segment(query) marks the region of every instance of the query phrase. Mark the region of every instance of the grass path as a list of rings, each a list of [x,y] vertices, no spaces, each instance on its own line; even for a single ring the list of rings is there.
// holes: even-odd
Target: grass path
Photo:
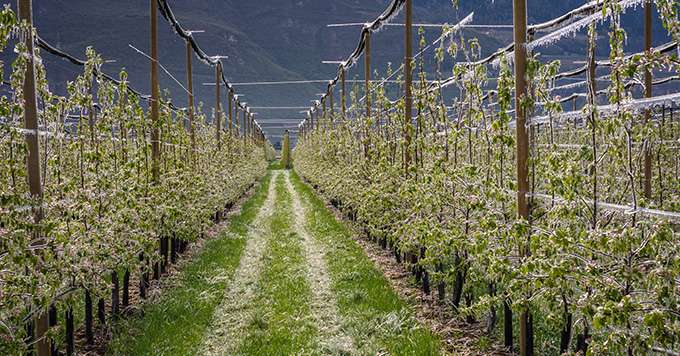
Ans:
[[[344,223],[338,221],[311,189],[292,172],[272,170],[263,181],[256,193],[244,206],[241,213],[219,237],[206,243],[204,250],[195,256],[164,290],[159,302],[144,307],[145,317],[129,319],[119,328],[111,345],[111,354],[141,355],[439,355],[442,343],[432,332],[416,323],[412,308],[398,297],[380,271],[364,253]]]
[[[308,262],[307,274],[306,278],[312,289],[312,297],[310,304],[316,324],[319,328],[319,342],[324,353],[339,354],[356,354],[352,339],[345,332],[341,322],[336,299],[331,285],[332,283],[326,262],[327,255],[324,246],[307,232],[306,221],[306,210],[303,206],[298,192],[292,185],[288,170],[285,174],[287,190],[292,194],[292,209],[295,215],[295,230],[301,236],[304,255]]]
[[[252,307],[259,312],[248,322],[247,335],[236,355],[286,355],[319,354],[317,339],[317,326],[314,321],[308,302],[311,296],[310,286],[305,277],[306,263],[302,250],[299,236],[293,229],[293,215],[291,209],[291,196],[285,185],[285,177],[282,173],[275,182],[277,195],[274,214],[271,223],[272,236],[268,239],[268,243],[265,261],[259,285],[260,289]]]
[[[200,354],[205,355],[215,355],[232,354],[237,348],[247,321],[251,319],[254,312],[251,302],[255,295],[262,267],[262,261],[268,235],[271,235],[270,228],[270,221],[274,213],[276,198],[275,184],[270,184],[266,199],[255,219],[251,223],[248,229],[246,245],[238,267],[219,307],[216,311],[203,343]],[[276,183],[279,172],[273,170],[272,181]]]
[[[442,347],[440,340],[433,332],[417,323],[414,318],[414,312],[408,304],[399,298],[383,275],[364,252],[354,239],[350,230],[344,223],[337,220],[334,215],[308,185],[304,184],[296,174],[292,173],[291,179],[302,200],[307,213],[307,229],[322,246],[326,252],[326,261],[333,291],[335,295],[341,316],[354,341],[355,348],[363,355],[389,354],[394,355],[439,355]]]

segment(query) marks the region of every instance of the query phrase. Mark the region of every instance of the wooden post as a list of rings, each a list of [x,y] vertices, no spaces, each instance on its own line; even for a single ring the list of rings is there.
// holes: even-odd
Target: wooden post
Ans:
[[[404,167],[407,173],[411,162],[410,144],[411,146],[412,104],[413,106],[412,87],[413,76],[412,72],[413,52],[413,42],[412,23],[413,19],[412,0],[406,0],[405,7],[405,51],[404,66],[405,90],[405,113],[403,131],[405,148],[404,149]]]
[[[228,129],[229,135],[233,137],[233,106],[234,94],[233,90],[229,90],[228,99],[228,108],[229,112],[228,117],[229,122],[228,125]]]
[[[247,126],[246,128],[247,122],[247,114],[248,116],[247,110],[244,106],[243,109],[243,125],[242,129],[243,135],[243,140],[244,144],[246,143],[247,135]]]
[[[331,85],[328,90],[328,95],[330,108],[331,120],[332,123],[332,115],[336,114],[335,113],[334,100],[333,95],[334,97],[334,89]]]
[[[515,79],[516,93],[515,99],[516,115],[516,124],[517,194],[518,218],[528,221],[530,212],[526,195],[529,191],[528,170],[528,135],[526,127],[526,112],[522,103],[527,94],[526,75],[526,52],[527,30],[527,13],[526,0],[513,0],[514,38],[515,47],[514,54]],[[529,310],[526,308],[521,311],[520,320],[520,352],[522,356],[533,355],[533,338],[531,334],[531,318]],[[525,256],[529,254],[529,241],[527,240],[525,245],[520,247],[520,255]],[[529,234],[526,239],[531,239]]]
[[[235,136],[238,138],[240,134],[240,129],[238,128],[239,124],[238,125],[239,119],[239,106],[240,104],[237,98],[236,94],[233,96],[235,97],[234,104],[234,124]]]
[[[326,97],[323,97],[321,100],[323,110],[322,113],[322,118],[324,121],[324,130],[327,126],[327,120],[328,116],[327,109],[326,101]]]
[[[315,107],[315,109],[313,112],[314,118],[314,122],[315,120],[316,125],[315,129],[318,131],[320,126],[319,121],[320,121],[319,114],[319,108],[317,107]]]
[[[307,124],[309,132],[311,133],[313,130],[313,123],[314,125],[313,119],[312,112],[311,110],[307,112],[308,117]]]
[[[645,198],[650,199],[652,198],[652,165],[651,144],[651,140],[648,139],[647,145],[645,146],[644,159],[644,194]],[[645,2],[644,15],[644,38],[645,52],[650,53],[652,46],[652,1],[649,0]],[[650,69],[646,67],[645,72],[645,98],[652,98],[652,73]],[[645,125],[651,120],[651,110],[649,109],[645,111]]]
[[[371,76],[371,32],[367,30],[366,36],[366,40],[364,52],[365,64],[365,93],[366,107],[366,111],[367,121],[371,116],[370,84]]]
[[[190,154],[194,157],[196,149],[196,142],[194,120],[194,103],[192,66],[193,52],[190,41],[186,40],[187,72],[187,90],[189,91],[188,98],[188,110],[189,128],[192,153]]]
[[[233,119],[234,133],[234,137],[237,138],[239,137],[238,120],[238,116],[239,102],[238,102],[236,94],[234,92],[234,103],[233,101],[234,108]]]
[[[369,139],[370,135],[369,127],[369,123],[371,116],[371,95],[370,91],[371,69],[371,32],[367,30],[366,34],[364,54],[365,62],[365,91],[366,113],[366,121],[364,133],[365,137],[364,144],[364,158],[368,158],[369,152],[370,143]]]
[[[221,62],[218,61],[216,65],[215,72],[216,99],[215,106],[215,120],[216,138],[218,150],[222,149],[221,148]]]
[[[343,64],[341,71],[341,99],[342,113],[343,119],[346,119],[346,69]]]
[[[592,228],[593,230],[597,228],[598,206],[597,176],[598,172],[597,156],[598,156],[596,141],[597,136],[595,111],[592,111],[590,119],[592,125],[591,138],[591,142],[593,150],[593,164],[591,174],[593,178],[592,215],[593,213]],[[589,41],[588,60],[588,70],[587,75],[588,85],[588,92],[587,103],[594,107],[597,105],[597,88],[596,73],[597,69],[596,52],[596,37],[591,41]],[[591,24],[593,27],[593,31],[595,31],[595,24]]]
[[[249,140],[250,140],[252,131],[252,125],[251,127],[252,121],[252,113],[248,112],[248,117],[246,123],[246,135],[248,139]]]
[[[157,13],[157,0],[150,0],[150,10],[151,34],[150,38],[151,44],[151,118],[152,125],[151,130],[152,158],[152,183],[157,186],[160,182],[160,169],[161,157],[160,142],[161,138],[160,131],[161,126],[159,113],[160,107],[160,91],[158,77],[158,53],[157,32],[158,28]],[[160,266],[157,262],[154,266],[154,275],[158,274]],[[162,250],[162,244],[160,243],[163,237],[159,237],[159,250]],[[142,278],[144,284],[146,278]]]
[[[152,129],[151,133],[152,149],[152,175],[154,184],[158,184],[160,180],[160,142],[159,103],[160,98],[158,78],[158,57],[157,34],[158,25],[157,22],[157,0],[150,0],[151,42],[151,113]]]
[[[38,206],[33,208],[34,221],[36,228],[32,231],[36,244],[41,244],[41,233],[37,226],[43,218],[42,204],[43,192],[41,181],[39,144],[38,139],[38,112],[35,76],[34,39],[33,32],[26,33],[25,43],[29,56],[23,85],[24,97],[24,127],[27,131],[25,136],[27,148],[27,167],[28,181],[31,198],[37,202]],[[33,332],[36,342],[36,351],[38,356],[50,355],[49,341],[45,336],[48,329],[48,317],[47,310],[41,310],[36,313],[33,327],[35,328]],[[32,0],[19,0],[17,5],[19,21],[25,21],[32,29],[33,23]]]

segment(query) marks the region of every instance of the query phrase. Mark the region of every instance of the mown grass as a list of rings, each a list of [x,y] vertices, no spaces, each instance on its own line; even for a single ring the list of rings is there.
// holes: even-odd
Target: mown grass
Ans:
[[[247,335],[240,347],[238,354],[251,355],[276,355],[317,354],[316,330],[308,302],[311,298],[311,291],[305,276],[306,261],[303,255],[300,236],[292,230],[293,222],[291,196],[284,183],[285,176],[281,173],[275,183],[277,195],[274,214],[271,220],[271,233],[265,254],[263,270],[258,285],[259,291],[253,301],[255,313],[251,320],[247,321]]]
[[[281,160],[276,160],[271,162],[270,161],[269,168],[271,170],[284,170],[285,168]]]
[[[196,354],[206,330],[210,323],[215,309],[223,298],[224,291],[238,265],[245,246],[245,238],[249,225],[255,218],[266,199],[271,175],[269,173],[262,181],[255,194],[243,206],[240,214],[233,217],[228,227],[218,238],[208,241],[201,252],[192,259],[182,270],[175,285],[171,288],[164,289],[160,301],[143,307],[143,317],[136,317],[121,321],[114,332],[115,336],[109,347],[109,354],[120,355],[181,355]]]
[[[300,195],[307,212],[307,230],[327,248],[326,261],[332,281],[332,287],[335,292],[341,317],[347,325],[345,329],[350,332],[357,350],[362,354],[381,354],[385,352],[394,355],[437,355],[441,353],[441,343],[438,337],[428,329],[421,326],[414,320],[412,311],[407,304],[398,297],[382,274],[365,254],[362,248],[353,240],[351,231],[330,212],[309,186],[303,183],[296,174],[292,172],[291,177],[293,185]]]

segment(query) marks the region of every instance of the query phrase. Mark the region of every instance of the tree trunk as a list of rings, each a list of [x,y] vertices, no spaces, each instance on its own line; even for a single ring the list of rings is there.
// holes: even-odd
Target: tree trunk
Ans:
[[[98,318],[100,325],[104,326],[106,322],[105,303],[104,298],[103,300],[101,297],[98,301]]]
[[[119,313],[119,294],[120,296],[119,290],[119,288],[120,290],[118,273],[114,270],[112,273],[112,280],[113,288],[112,286],[111,307],[111,311],[112,315],[117,316]]]
[[[123,308],[127,308],[129,305],[129,287],[130,275],[129,270],[126,269],[123,280]]]
[[[85,291],[85,328],[87,344],[92,345],[94,341],[93,324],[93,307],[91,295],[89,291]]]
[[[504,337],[505,345],[509,350],[513,350],[513,313],[508,300],[506,299],[504,302]]]
[[[65,317],[66,347],[66,356],[70,356],[74,355],[75,351],[74,323],[73,309],[69,306],[65,313]]]

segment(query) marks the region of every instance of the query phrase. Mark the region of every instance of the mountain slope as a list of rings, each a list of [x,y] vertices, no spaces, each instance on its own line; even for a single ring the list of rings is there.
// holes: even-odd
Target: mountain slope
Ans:
[[[322,64],[321,60],[342,60],[356,47],[360,27],[327,28],[328,23],[362,22],[374,19],[388,4],[390,0],[168,0],[179,20],[189,29],[207,31],[196,35],[201,45],[208,54],[227,55],[225,74],[234,82],[312,79],[328,79],[335,75],[336,66]],[[145,51],[148,46],[148,0],[34,0],[36,26],[41,36],[61,48],[82,58],[86,46],[92,46],[108,60],[117,61],[104,66],[112,75],[122,68],[129,70],[132,85],[148,93],[148,61],[127,46],[131,44]],[[512,0],[478,1],[460,0],[460,9],[454,9],[450,0],[415,0],[415,22],[438,23],[454,23],[474,10],[476,24],[512,24]],[[238,91],[246,95],[244,100],[252,106],[305,106],[326,87],[322,84],[287,86],[252,86],[238,87]],[[185,81],[185,47],[163,18],[159,16],[160,61],[181,82]],[[382,72],[389,62],[400,63],[403,56],[403,31],[398,27],[387,27],[373,38],[373,67]],[[548,20],[582,4],[585,0],[567,0],[559,1],[529,0],[529,23]],[[46,62],[55,91],[63,93],[65,81],[72,79],[79,69],[68,63],[47,57]],[[206,65],[196,64],[194,73],[197,98],[212,108],[214,99],[213,88],[200,83],[214,81],[214,73]],[[512,41],[509,30],[466,30],[466,36],[478,36],[486,53]],[[547,54],[571,57],[584,54],[584,37],[566,39],[553,48],[542,50]],[[186,102],[184,91],[162,72],[161,85],[170,89],[175,101],[181,106]],[[289,112],[257,110],[261,121],[268,119],[301,118],[297,110]],[[629,44],[630,50],[640,49],[641,21],[627,21],[633,24]],[[361,62],[349,72],[351,77],[363,78],[363,68]],[[655,43],[665,42],[665,32],[656,25]],[[426,37],[430,39],[438,36],[440,30],[427,30]],[[638,11],[628,16],[642,16]],[[401,15],[394,21],[404,22]],[[282,130],[270,130],[276,135]],[[3,59],[9,59],[5,53]]]

